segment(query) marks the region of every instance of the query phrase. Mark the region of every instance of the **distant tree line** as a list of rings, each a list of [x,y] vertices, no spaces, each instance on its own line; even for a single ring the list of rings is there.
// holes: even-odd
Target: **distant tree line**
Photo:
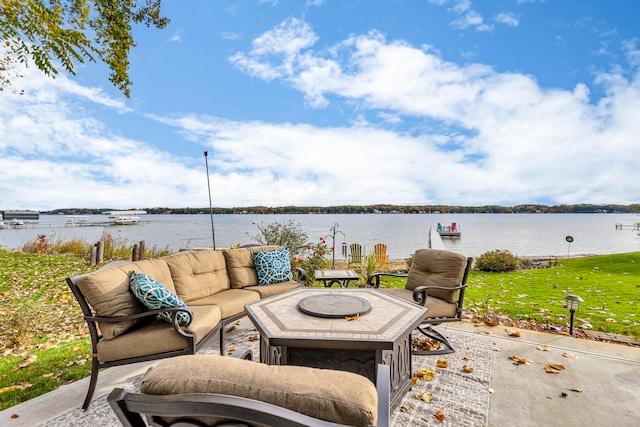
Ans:
[[[375,205],[348,205],[323,207],[317,206],[288,206],[274,207],[260,206],[227,208],[215,207],[212,210],[214,214],[377,214],[413,214],[436,213],[448,214],[465,213],[613,213],[640,213],[640,204],[623,205],[613,204],[596,205],[592,204],[583,204],[550,206],[539,204],[525,204],[513,206],[500,206],[496,205],[474,206],[426,205],[401,205],[377,204]],[[188,207],[182,208],[156,207],[152,208],[131,208],[144,210],[151,214],[209,214],[209,207],[192,208]],[[41,212],[45,214],[85,215],[93,214],[100,214],[105,211],[118,210],[113,208],[68,208]]]

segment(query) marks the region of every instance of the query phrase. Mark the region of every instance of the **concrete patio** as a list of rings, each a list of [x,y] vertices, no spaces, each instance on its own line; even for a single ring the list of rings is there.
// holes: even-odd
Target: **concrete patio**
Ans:
[[[520,337],[509,337],[504,327],[475,327],[468,323],[448,325],[448,328],[467,334],[476,334],[484,340],[489,340],[493,348],[488,426],[636,426],[640,417],[640,348],[573,338],[567,336],[520,330]],[[86,392],[89,379],[84,379],[29,401],[0,412],[0,426],[31,426],[44,422],[73,407],[79,407]],[[144,373],[152,362],[129,366],[110,368],[100,374],[95,396],[100,396]],[[561,364],[566,368],[557,373],[546,373],[545,368],[548,363]],[[526,365],[512,360],[511,355],[526,360]]]

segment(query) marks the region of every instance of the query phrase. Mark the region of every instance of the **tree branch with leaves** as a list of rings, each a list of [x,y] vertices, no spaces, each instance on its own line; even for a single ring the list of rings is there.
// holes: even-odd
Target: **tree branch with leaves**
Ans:
[[[19,66],[28,66],[31,61],[46,75],[55,78],[60,67],[70,74],[75,75],[76,66],[87,61],[103,61],[110,69],[109,80],[129,98],[132,82],[128,76],[130,51],[136,44],[132,35],[132,25],[140,23],[162,29],[170,20],[160,15],[161,0],[23,0],[0,0],[0,36],[2,52],[0,56],[0,91],[10,86],[14,79],[22,77],[18,70]]]

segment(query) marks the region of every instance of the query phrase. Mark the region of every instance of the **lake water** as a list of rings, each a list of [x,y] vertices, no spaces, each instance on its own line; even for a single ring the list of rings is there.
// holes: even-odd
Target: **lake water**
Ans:
[[[476,257],[489,250],[500,249],[522,256],[556,256],[618,253],[640,251],[640,236],[638,231],[627,228],[617,231],[615,224],[631,225],[640,221],[640,215],[633,214],[374,214],[328,215],[214,215],[216,247],[221,248],[239,243],[244,244],[256,241],[252,237],[260,232],[255,224],[292,221],[299,224],[313,243],[329,235],[335,222],[346,237],[336,233],[336,259],[341,259],[340,247],[343,241],[362,244],[369,250],[377,243],[387,243],[390,259],[405,259],[417,249],[427,247],[428,231],[439,222],[444,225],[456,222],[462,232],[461,239],[443,239],[445,248]],[[139,224],[126,226],[65,227],[65,215],[41,215],[37,228],[0,230],[0,247],[16,249],[26,242],[35,240],[39,233],[60,241],[78,237],[95,243],[105,230],[119,241],[134,243],[145,239],[147,247],[168,248],[173,251],[191,247],[212,247],[211,220],[208,214],[195,215],[143,215]],[[106,215],[89,216],[89,221],[106,221]],[[570,245],[565,239],[569,235],[574,238]]]

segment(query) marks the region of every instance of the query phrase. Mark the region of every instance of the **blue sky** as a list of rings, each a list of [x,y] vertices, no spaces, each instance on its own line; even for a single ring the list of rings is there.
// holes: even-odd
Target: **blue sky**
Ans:
[[[82,64],[76,76],[59,75],[54,81],[30,66],[13,86],[26,94],[0,92],[0,209],[191,207],[208,207],[204,151],[208,151],[213,205],[223,207],[263,205],[420,204],[486,205],[601,203],[638,203],[640,158],[640,47],[640,3],[635,1],[537,0],[380,0],[250,1],[164,0],[162,12],[172,20],[165,30],[135,28],[138,45],[130,55],[131,99],[124,98],[107,80],[108,72],[102,64]]]

